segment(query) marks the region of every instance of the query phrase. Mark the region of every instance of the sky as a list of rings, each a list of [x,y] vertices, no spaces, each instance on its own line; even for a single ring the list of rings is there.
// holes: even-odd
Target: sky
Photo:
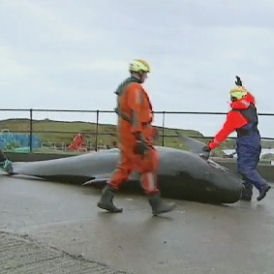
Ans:
[[[132,59],[139,58],[146,60],[151,65],[152,71],[144,85],[149,93],[155,111],[194,111],[227,112],[229,108],[229,91],[234,85],[235,75],[240,75],[244,84],[256,98],[259,113],[274,113],[273,102],[274,72],[273,68],[274,52],[274,0],[207,0],[77,0],[0,0],[0,109],[11,108],[102,110],[113,110],[116,103],[114,91],[122,80],[128,77],[128,64]],[[187,129],[196,129],[207,135],[214,135],[222,126],[226,116],[190,115],[166,115],[165,126]],[[90,114],[66,114],[43,112],[34,117],[78,120],[91,118]],[[274,138],[273,116],[260,118],[260,129],[263,136]],[[0,119],[20,115],[12,112],[0,112]],[[115,117],[101,117],[101,121],[116,123]],[[163,116],[157,114],[155,123],[161,125]]]

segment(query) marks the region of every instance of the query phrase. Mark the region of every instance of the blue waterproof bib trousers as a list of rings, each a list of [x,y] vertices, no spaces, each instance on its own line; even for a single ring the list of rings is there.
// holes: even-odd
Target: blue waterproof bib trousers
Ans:
[[[260,191],[267,185],[266,181],[262,178],[256,169],[260,158],[261,148],[260,140],[260,136],[256,131],[247,135],[243,136],[237,138],[237,148],[236,150],[238,157],[237,163],[238,167],[238,172],[242,175],[245,182],[246,187],[249,188],[253,185]]]

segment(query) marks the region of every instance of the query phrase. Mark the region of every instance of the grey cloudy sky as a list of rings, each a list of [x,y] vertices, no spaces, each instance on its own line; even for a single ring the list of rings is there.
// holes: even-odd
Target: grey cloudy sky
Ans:
[[[0,0],[0,76],[1,108],[46,108],[69,109],[96,109],[113,110],[116,99],[113,92],[117,86],[127,75],[128,62],[133,58],[141,58],[146,60],[152,65],[152,72],[145,85],[150,94],[155,110],[178,111],[217,111],[224,112],[229,109],[229,89],[233,87],[235,74],[241,75],[245,84],[256,97],[259,112],[274,112],[273,101],[274,74],[273,70],[274,50],[274,0],[207,0],[77,0]],[[188,116],[170,116],[165,120],[168,126],[197,129],[206,134],[214,134],[222,124],[224,117],[197,117]],[[273,117],[265,118],[261,117],[261,135],[274,137]]]

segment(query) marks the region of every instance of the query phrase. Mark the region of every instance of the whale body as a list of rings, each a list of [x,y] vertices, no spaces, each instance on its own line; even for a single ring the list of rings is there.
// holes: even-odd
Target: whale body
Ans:
[[[160,190],[163,197],[182,199],[213,203],[234,203],[240,199],[243,187],[243,182],[241,178],[230,170],[218,164],[210,159],[206,160],[202,158],[197,154],[187,151],[164,147],[156,147],[160,154],[160,163],[157,175]],[[97,187],[103,187],[109,180],[119,161],[119,149],[104,150],[106,151],[93,152],[59,159],[31,162],[16,162],[12,163],[12,170],[9,171],[10,175],[20,174],[33,176],[52,181],[90,185]],[[133,173],[128,182],[124,184],[123,189],[126,191],[142,191],[139,182],[139,174]]]

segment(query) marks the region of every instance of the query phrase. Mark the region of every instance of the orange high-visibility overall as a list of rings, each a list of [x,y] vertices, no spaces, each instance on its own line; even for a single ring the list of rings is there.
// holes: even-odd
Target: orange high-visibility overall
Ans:
[[[153,120],[153,112],[151,103],[147,93],[142,86],[142,85],[132,78],[129,78],[118,89],[117,96],[118,94],[118,124],[117,128],[121,154],[120,162],[109,183],[110,186],[115,189],[119,189],[128,179],[133,170],[141,174],[141,184],[146,194],[152,195],[160,193],[157,184],[157,176],[156,172],[159,164],[159,155],[153,146],[155,135],[155,130],[151,124]],[[144,156],[136,154],[136,145],[137,139],[136,135],[140,133],[144,136],[146,141],[151,147],[151,148]]]

